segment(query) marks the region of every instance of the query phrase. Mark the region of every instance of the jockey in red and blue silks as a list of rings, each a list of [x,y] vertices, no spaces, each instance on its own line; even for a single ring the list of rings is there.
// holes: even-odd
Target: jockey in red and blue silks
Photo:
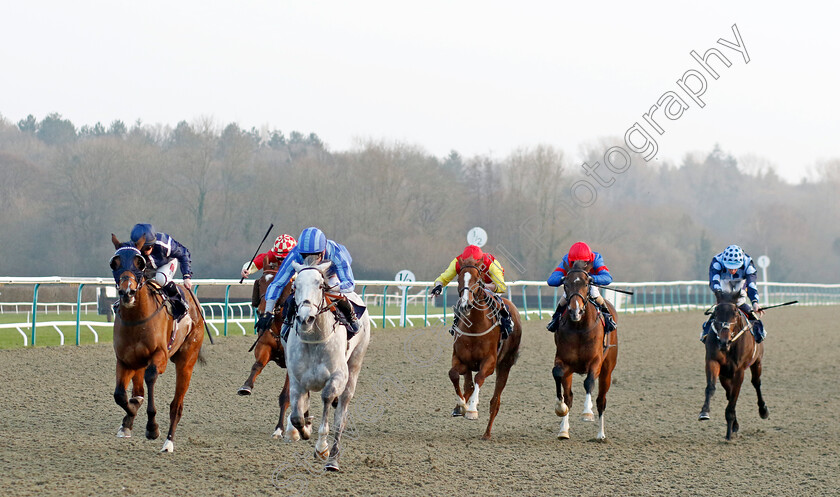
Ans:
[[[757,344],[765,339],[766,333],[763,324],[759,319],[764,311],[760,310],[757,283],[757,271],[750,256],[744,253],[739,245],[730,245],[722,252],[713,257],[709,270],[709,286],[715,295],[718,302],[722,293],[741,293],[736,304],[752,323],[752,330]],[[704,341],[710,329],[712,316],[702,326],[701,341]],[[748,298],[752,305],[748,304]]]
[[[298,239],[298,244],[289,252],[266,291],[265,298],[265,311],[257,323],[257,330],[268,329],[273,318],[273,311],[280,294],[296,272],[291,263],[303,264],[307,256],[319,255],[319,261],[328,261],[332,263],[328,272],[328,286],[339,291],[343,298],[335,300],[337,309],[341,312],[338,318],[347,328],[348,340],[358,332],[359,323],[351,304],[345,296],[354,292],[355,282],[351,267],[352,258],[345,246],[328,239],[319,228],[311,227],[303,230]],[[297,311],[293,293],[284,305],[285,324],[290,325]],[[288,331],[287,325],[282,332]]]
[[[187,289],[191,289],[191,256],[189,250],[166,233],[156,232],[151,224],[140,223],[134,226],[131,231],[131,241],[135,244],[143,237],[144,243],[140,250],[149,263],[149,269],[155,270],[154,280],[161,286],[172,305],[172,313],[177,322],[187,313],[188,305],[186,301],[178,290],[173,280],[174,275],[180,265],[184,285]]]
[[[276,273],[281,265],[294,247],[297,245],[297,241],[292,235],[284,234],[277,237],[271,250],[267,252],[259,254],[251,261],[244,264],[240,273],[243,279],[259,270],[270,273]],[[252,294],[252,307],[258,308],[262,297],[259,278],[254,284]]]
[[[605,319],[605,331],[609,332],[616,328],[615,322],[603,298],[595,285],[605,286],[610,284],[613,279],[600,253],[592,251],[586,243],[578,242],[571,246],[569,253],[564,256],[561,262],[547,280],[548,285],[556,287],[562,287],[563,279],[575,261],[586,261],[592,263],[589,273],[591,281],[594,285],[589,286],[589,297],[597,304]],[[554,333],[559,327],[559,323],[568,303],[568,299],[563,290],[556,310],[546,329]]]

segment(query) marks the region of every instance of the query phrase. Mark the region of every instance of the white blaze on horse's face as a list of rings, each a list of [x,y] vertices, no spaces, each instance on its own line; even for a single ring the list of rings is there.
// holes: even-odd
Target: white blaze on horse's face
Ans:
[[[325,278],[324,273],[329,267],[331,263],[329,262],[313,266],[308,266],[294,262],[291,264],[298,274],[295,280],[295,299],[297,306],[297,315],[296,319],[300,330],[305,331],[309,331],[312,327],[318,315],[319,309],[324,299],[323,295]]]
[[[469,309],[470,305],[470,285],[471,273],[465,272],[463,276],[463,288],[459,302],[459,306],[463,309]]]

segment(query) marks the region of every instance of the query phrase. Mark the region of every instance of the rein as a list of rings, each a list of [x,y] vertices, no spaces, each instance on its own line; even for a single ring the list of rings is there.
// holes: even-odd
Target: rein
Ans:
[[[735,336],[729,340],[730,344],[735,342],[737,340],[743,335],[745,331],[753,329],[750,323],[748,318],[745,314],[741,309],[737,309],[739,316],[743,318],[746,322],[746,325],[742,326],[741,328]],[[711,328],[715,335],[718,339],[720,341],[719,331],[725,329],[729,329],[732,323],[731,322],[723,323],[723,322],[713,318],[711,324]],[[716,323],[721,323],[721,328],[716,328]]]
[[[121,308],[115,314],[120,320],[124,326],[136,326],[144,324],[152,319],[162,310],[166,307],[162,301],[160,304],[152,314],[145,318],[140,320],[132,321],[127,321],[121,316],[120,312]],[[138,287],[138,291],[145,285],[146,281],[144,280]],[[152,293],[152,298],[154,298],[154,293]]]
[[[480,281],[479,285],[483,295],[480,297],[476,297],[477,292],[470,288],[469,289],[475,300],[485,303],[488,310],[491,309],[494,311],[491,315],[496,316],[497,312],[495,299],[488,295],[488,290],[484,288]],[[486,335],[500,324],[497,320],[491,318],[491,326],[485,331],[477,333],[466,332],[457,327],[454,327],[454,341],[457,341],[458,338],[462,336],[473,337],[478,337]],[[461,265],[461,270],[468,268],[476,269],[479,273],[479,280],[481,280],[481,269],[472,265]],[[458,308],[456,307],[456,313]]]
[[[320,304],[316,307],[316,317],[321,315],[330,310],[334,312],[338,312],[334,301],[342,298],[340,294],[335,294],[329,293],[325,282],[321,287],[322,291],[322,299]],[[301,342],[307,344],[318,344],[327,342],[335,332],[338,323],[337,319],[333,326],[331,332],[326,335],[322,340],[308,340],[304,339],[300,332],[298,319],[295,319],[295,331]],[[307,270],[319,270],[315,267],[306,267],[297,272],[299,273]]]

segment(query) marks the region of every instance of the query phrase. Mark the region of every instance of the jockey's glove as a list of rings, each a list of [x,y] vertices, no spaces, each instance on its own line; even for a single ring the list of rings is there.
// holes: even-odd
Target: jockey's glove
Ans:
[[[442,294],[443,288],[442,284],[438,282],[433,288],[430,293],[430,294],[434,296],[438,296]]]
[[[719,302],[721,300],[723,293],[721,289],[715,289],[714,292],[716,302]]]
[[[267,330],[271,327],[274,317],[273,313],[269,312],[264,312],[260,317],[256,325],[256,331],[262,331]]]

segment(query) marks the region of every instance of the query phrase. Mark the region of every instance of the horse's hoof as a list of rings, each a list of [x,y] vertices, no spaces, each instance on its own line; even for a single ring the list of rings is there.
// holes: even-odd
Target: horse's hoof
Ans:
[[[153,432],[147,428],[145,435],[147,439],[152,440],[159,438],[160,434],[160,430],[156,427]]]
[[[472,420],[477,420],[478,418],[478,411],[466,411],[465,415],[465,419]]]
[[[123,427],[121,426],[118,431],[116,436],[118,437],[116,438],[131,438],[131,430]]]
[[[329,450],[327,449],[322,450],[324,451],[319,451],[316,447],[314,454],[315,459],[321,460],[322,461],[326,461],[329,455]]]
[[[710,418],[710,414],[707,412],[701,412],[698,418],[699,421],[709,420]]]
[[[244,396],[251,395],[252,391],[250,387],[244,386],[243,386],[238,389],[237,394],[241,396]]]
[[[484,434],[481,438],[481,440],[491,440],[491,435],[489,434]]]
[[[312,430],[311,425],[304,425],[302,431],[300,431],[297,439],[309,440],[311,437],[311,432]]]
[[[568,415],[569,411],[569,409],[567,405],[559,400],[557,400],[555,406],[555,414],[558,416],[562,417]]]
[[[457,417],[464,416],[464,410],[460,406],[456,406],[453,410],[451,414],[452,417]]]
[[[338,472],[340,471],[338,462],[336,461],[330,461],[325,464],[325,470],[327,471],[334,472]]]
[[[167,439],[162,448],[160,452],[163,453],[170,453],[174,452],[174,445],[172,441]]]
[[[282,428],[276,428],[272,435],[272,439],[279,439],[283,438],[283,432]]]
[[[593,413],[583,413],[582,417],[582,421],[587,422],[592,422],[596,419],[595,418]]]
[[[763,407],[759,407],[759,414],[761,419],[767,419],[769,416],[769,411],[767,407],[765,406],[761,406]]]
[[[568,439],[570,438],[569,433],[568,431],[562,431],[557,435],[557,439],[561,440]]]

